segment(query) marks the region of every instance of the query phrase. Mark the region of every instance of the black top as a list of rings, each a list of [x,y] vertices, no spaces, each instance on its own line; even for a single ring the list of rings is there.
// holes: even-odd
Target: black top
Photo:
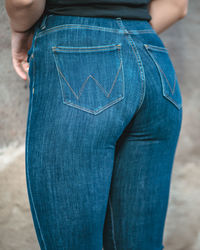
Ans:
[[[148,5],[151,0],[46,0],[46,9],[47,13],[59,15],[77,16],[110,17],[119,17],[128,19],[151,20],[148,9]]]

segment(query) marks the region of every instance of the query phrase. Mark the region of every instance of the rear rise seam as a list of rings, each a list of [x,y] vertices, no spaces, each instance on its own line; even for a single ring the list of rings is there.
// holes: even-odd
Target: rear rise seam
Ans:
[[[139,103],[137,108],[135,112],[135,116],[137,114],[141,107],[143,103],[146,91],[145,74],[143,64],[139,53],[134,41],[133,40],[130,35],[130,33],[125,27],[121,19],[122,18],[116,18],[117,23],[122,30],[124,31],[126,39],[128,40],[128,42],[131,46],[133,52],[136,58],[139,70],[141,82],[141,95]]]

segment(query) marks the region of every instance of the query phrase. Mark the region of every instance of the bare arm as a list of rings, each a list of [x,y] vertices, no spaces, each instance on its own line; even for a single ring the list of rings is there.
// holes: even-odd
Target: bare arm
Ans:
[[[5,5],[8,15],[10,19],[10,23],[12,30],[16,31],[17,32],[23,32],[30,29],[36,22],[40,17],[44,11],[45,7],[46,0],[5,0]]]
[[[149,9],[152,20],[149,22],[158,34],[162,32],[179,20],[183,18],[187,15],[188,4],[188,0],[153,0],[150,2]]]
[[[27,61],[27,54],[32,44],[33,32],[33,25],[36,23],[43,13],[45,9],[46,0],[5,0],[5,6],[10,20],[11,34],[11,46],[12,60],[13,66],[16,72],[23,80],[27,80],[27,76],[29,68],[29,64]]]

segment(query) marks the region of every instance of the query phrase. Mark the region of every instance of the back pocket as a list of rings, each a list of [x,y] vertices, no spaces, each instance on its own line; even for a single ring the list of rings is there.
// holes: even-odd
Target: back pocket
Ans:
[[[124,76],[121,52],[121,43],[119,44],[115,44],[98,46],[84,47],[78,47],[56,46],[52,47],[52,50],[59,78],[62,93],[63,103],[72,107],[77,108],[95,115],[121,101],[124,97]]]
[[[159,72],[162,84],[163,96],[173,104],[176,108],[181,109],[182,107],[182,98],[181,93],[176,74],[175,70],[169,55],[168,53],[168,49],[164,47],[155,46],[153,45],[145,44],[144,46],[153,60]]]

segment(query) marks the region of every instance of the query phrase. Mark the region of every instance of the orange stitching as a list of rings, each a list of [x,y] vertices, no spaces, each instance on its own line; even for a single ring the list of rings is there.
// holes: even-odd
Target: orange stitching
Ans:
[[[168,79],[163,71],[159,65],[159,67],[160,69],[162,73],[163,73],[166,80],[168,84],[168,85],[170,88],[172,95],[174,94],[176,83],[176,73],[174,79],[173,89],[172,89],[170,84],[168,80]]]
[[[61,71],[59,66],[57,65],[58,70],[62,77],[69,87],[76,98],[78,100],[80,97],[87,82],[90,77],[93,78],[93,79],[97,85],[101,88],[104,93],[104,94],[107,98],[109,97],[116,82],[120,71],[122,66],[122,62],[121,60],[119,68],[117,72],[114,80],[112,84],[111,88],[109,92],[107,92],[99,82],[97,79],[96,79],[90,74],[87,78],[83,83],[79,91],[78,92],[78,96],[72,88],[70,84],[65,77]]]
[[[112,84],[111,88],[109,92],[106,91],[99,82],[98,80],[97,80],[90,74],[84,82],[81,87],[78,93],[78,96],[72,88],[68,81],[66,80],[65,76],[64,76],[59,68],[58,66],[58,68],[59,72],[63,78],[66,82],[69,87],[73,93],[77,100],[79,99],[87,82],[90,77],[93,78],[97,85],[101,88],[104,93],[104,95],[108,98],[111,93],[114,86],[117,80],[119,72],[120,72],[121,68],[122,62],[121,62],[117,73],[116,74],[115,78]]]

